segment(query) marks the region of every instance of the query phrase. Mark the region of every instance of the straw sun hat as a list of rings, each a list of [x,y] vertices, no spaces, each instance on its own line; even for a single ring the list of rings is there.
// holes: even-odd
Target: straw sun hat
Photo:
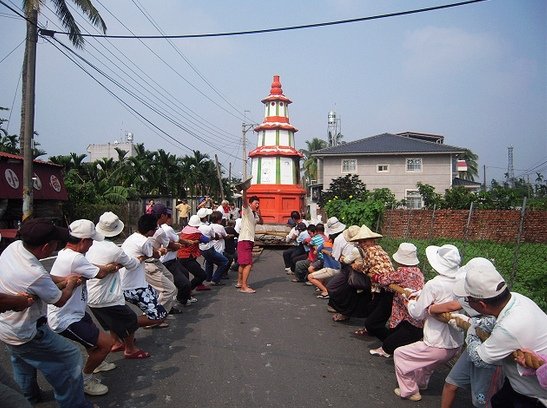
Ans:
[[[362,225],[360,229],[359,233],[350,240],[352,242],[364,240],[369,239],[380,238],[383,236],[380,234],[376,233],[371,230],[365,225]]]

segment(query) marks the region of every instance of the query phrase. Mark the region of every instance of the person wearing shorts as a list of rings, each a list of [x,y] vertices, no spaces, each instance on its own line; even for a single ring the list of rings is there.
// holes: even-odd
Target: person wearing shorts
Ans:
[[[119,271],[100,279],[91,279],[87,282],[88,296],[88,304],[93,314],[104,330],[109,332],[113,341],[112,352],[123,351],[125,359],[140,359],[150,357],[149,353],[140,349],[135,346],[134,334],[139,327],[137,317],[134,311],[127,305],[122,291]],[[113,241],[121,234],[124,228],[124,224],[117,215],[111,212],[105,212],[100,218],[96,228],[105,238],[102,242],[95,242],[86,254],[86,258],[93,264],[103,264],[114,262],[130,269],[136,268],[139,262],[136,258],[130,257],[119,247]]]
[[[236,285],[241,293],[255,293],[255,290],[248,286],[248,280],[251,270],[253,262],[252,255],[252,250],[254,245],[255,231],[256,224],[262,224],[263,222],[259,209],[260,203],[258,196],[251,196],[247,201],[247,192],[244,188],[242,198],[243,205],[242,212],[242,218],[237,247],[238,263],[239,263],[238,274],[238,281]]]
[[[115,364],[104,362],[112,346],[112,340],[106,333],[98,329],[86,311],[87,301],[87,288],[84,281],[72,294],[69,300],[62,306],[48,305],[48,324],[54,332],[81,344],[86,348],[88,358],[83,368],[84,392],[90,395],[105,395],[109,389],[92,376],[94,372],[109,371],[116,368]],[[93,222],[83,219],[79,219],[70,224],[70,235],[66,247],[59,252],[51,270],[51,275],[64,278],[74,274],[79,275],[84,280],[95,278],[101,279],[110,274],[118,271],[119,267],[118,263],[110,263],[103,265],[95,265],[88,261],[84,255],[93,244],[94,240],[100,241],[105,238],[96,231]]]
[[[138,323],[140,327],[169,327],[168,323],[164,322],[167,316],[167,312],[163,306],[158,302],[158,294],[146,281],[145,277],[144,260],[153,256],[153,247],[151,241],[147,238],[154,235],[157,228],[157,216],[150,214],[143,214],[138,221],[138,231],[134,233],[125,240],[121,248],[129,256],[140,260],[135,268],[120,268],[121,283],[123,294],[127,302],[135,304],[143,311],[144,315],[138,317]]]

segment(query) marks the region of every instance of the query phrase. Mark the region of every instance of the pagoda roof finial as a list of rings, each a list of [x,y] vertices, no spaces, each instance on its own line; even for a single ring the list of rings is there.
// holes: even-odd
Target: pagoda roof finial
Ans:
[[[273,77],[273,81],[271,87],[270,95],[283,95],[282,88],[282,86],[280,82],[279,75],[274,75]]]
[[[274,101],[282,101],[288,104],[292,103],[292,101],[286,97],[283,93],[279,75],[274,75],[273,80],[271,86],[270,94],[266,98],[261,101],[264,103]]]

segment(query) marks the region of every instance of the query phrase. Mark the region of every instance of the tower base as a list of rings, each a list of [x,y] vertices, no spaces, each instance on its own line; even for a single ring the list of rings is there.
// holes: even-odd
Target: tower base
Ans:
[[[305,191],[300,185],[285,185],[277,184],[273,185],[263,184],[253,184],[247,191],[248,198],[254,195],[258,196],[260,200],[260,210],[264,223],[269,224],[286,224],[292,211],[298,211],[303,215]]]

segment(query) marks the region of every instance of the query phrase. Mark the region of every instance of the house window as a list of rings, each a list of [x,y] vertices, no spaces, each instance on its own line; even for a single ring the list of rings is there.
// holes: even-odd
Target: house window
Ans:
[[[407,158],[406,161],[406,171],[409,172],[421,172],[422,170],[422,159],[420,158]]]
[[[406,207],[410,209],[419,209],[423,207],[422,200],[422,198],[418,190],[406,190],[405,201],[406,199]]]
[[[342,162],[342,173],[356,173],[357,167],[357,160],[355,159],[343,159]]]
[[[377,165],[377,172],[380,173],[385,173],[389,172],[389,165],[387,164],[381,164]]]

